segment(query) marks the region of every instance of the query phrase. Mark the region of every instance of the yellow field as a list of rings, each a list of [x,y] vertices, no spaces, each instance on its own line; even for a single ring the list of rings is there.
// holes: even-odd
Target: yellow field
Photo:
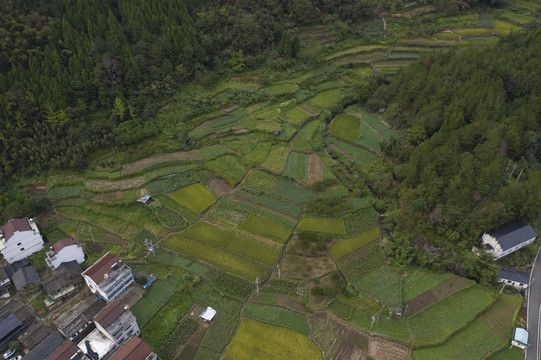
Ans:
[[[313,360],[322,360],[321,352],[315,344],[305,336],[297,332],[280,327],[263,324],[253,320],[246,318],[242,320],[240,328],[235,337],[227,349],[223,358],[225,360],[274,360],[278,359]]]

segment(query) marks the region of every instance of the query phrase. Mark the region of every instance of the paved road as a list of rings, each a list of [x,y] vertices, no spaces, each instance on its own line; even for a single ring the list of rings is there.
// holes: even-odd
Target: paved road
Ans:
[[[529,333],[529,347],[526,349],[525,360],[540,360],[539,351],[540,353],[539,344],[539,333],[541,310],[541,256],[539,256],[541,252],[541,248],[540,248],[534,262],[530,277],[530,285],[528,289],[527,318],[527,329]]]

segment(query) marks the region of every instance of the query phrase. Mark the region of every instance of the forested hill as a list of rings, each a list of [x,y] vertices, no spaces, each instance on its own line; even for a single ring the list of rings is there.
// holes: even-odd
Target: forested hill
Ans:
[[[525,36],[517,34],[504,38],[496,48],[437,53],[421,58],[418,62],[399,73],[390,84],[381,86],[367,102],[373,111],[385,110],[386,117],[398,127],[407,129],[405,137],[385,144],[384,150],[397,165],[393,174],[400,184],[398,195],[402,205],[400,209],[390,212],[387,222],[392,228],[406,230],[412,233],[422,234],[435,245],[451,244],[456,248],[470,249],[473,244],[463,239],[475,239],[480,232],[516,219],[528,221],[539,220],[541,205],[541,74],[538,67],[541,62],[541,29],[537,28]],[[388,187],[387,194],[392,194],[392,187]]]

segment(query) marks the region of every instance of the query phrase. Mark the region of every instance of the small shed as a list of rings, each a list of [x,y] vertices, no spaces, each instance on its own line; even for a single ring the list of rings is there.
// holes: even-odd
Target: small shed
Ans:
[[[150,200],[151,202],[151,196],[149,195],[145,196],[144,196],[137,199],[137,203],[138,202],[145,204],[149,202]]]
[[[525,289],[529,286],[530,280],[530,274],[524,272],[511,269],[503,269],[498,271],[498,276],[499,282],[508,285],[512,286],[519,290]]]
[[[515,327],[513,336],[512,345],[516,346],[522,349],[525,349],[528,345],[528,340],[529,334],[527,330],[523,329],[524,328]]]
[[[206,321],[210,322],[214,318],[216,314],[216,310],[215,310],[211,307],[207,307],[200,316],[204,321]]]

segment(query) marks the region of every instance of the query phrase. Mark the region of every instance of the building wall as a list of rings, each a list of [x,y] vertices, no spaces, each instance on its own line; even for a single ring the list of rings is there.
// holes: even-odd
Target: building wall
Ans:
[[[83,251],[81,247],[76,245],[70,245],[72,246],[67,246],[63,248],[51,259],[51,263],[53,270],[59,267],[63,262],[77,261],[78,264],[82,264],[85,260]]]
[[[499,258],[510,254],[532,243],[536,239],[534,238],[533,238],[529,240],[516,246],[506,250],[506,251],[501,252],[501,254],[496,258]]]
[[[95,322],[97,328],[106,336],[110,339],[114,341],[116,345],[120,345],[130,338],[133,335],[140,336],[140,330],[137,324],[135,316],[127,309],[126,312],[121,315],[119,319],[105,329],[99,323]]]
[[[21,260],[43,249],[44,245],[44,242],[39,232],[31,231],[17,231],[4,243],[4,247],[1,252],[8,262],[11,263]]]
[[[107,287],[99,286],[103,284],[96,284],[89,276],[83,275],[85,281],[93,293],[98,293],[108,302],[109,302],[119,297],[128,287],[134,283],[134,279],[130,269],[126,266],[128,271],[125,273],[122,271],[112,274],[114,278],[107,282]]]
[[[500,245],[496,240],[496,239],[488,234],[484,233],[482,237],[482,242],[484,245],[486,244],[490,245],[493,249],[491,250],[487,250],[487,252],[491,253],[496,258],[501,256],[502,250],[501,246]]]
[[[499,282],[504,284],[512,286],[519,290],[526,289],[528,286],[528,284],[516,282],[516,281],[504,279],[499,279]]]

